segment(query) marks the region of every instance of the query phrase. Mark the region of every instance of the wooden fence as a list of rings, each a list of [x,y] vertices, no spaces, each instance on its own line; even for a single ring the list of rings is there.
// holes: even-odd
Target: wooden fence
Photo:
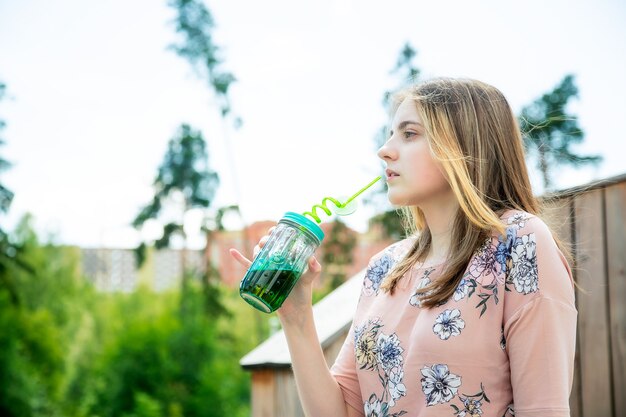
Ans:
[[[574,381],[570,403],[572,417],[626,417],[626,174],[590,185],[563,191],[551,196],[546,219],[558,236],[571,247],[574,259],[574,274],[578,287],[576,292],[578,316],[577,348]]]

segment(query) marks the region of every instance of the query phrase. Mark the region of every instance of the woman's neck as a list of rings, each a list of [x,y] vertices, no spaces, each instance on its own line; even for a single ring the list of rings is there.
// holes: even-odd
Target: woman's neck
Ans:
[[[450,194],[445,196],[430,204],[426,204],[420,206],[431,234],[431,246],[425,263],[434,264],[442,263],[448,256],[450,250],[452,239],[452,231],[455,217],[459,208],[458,203],[451,191]]]

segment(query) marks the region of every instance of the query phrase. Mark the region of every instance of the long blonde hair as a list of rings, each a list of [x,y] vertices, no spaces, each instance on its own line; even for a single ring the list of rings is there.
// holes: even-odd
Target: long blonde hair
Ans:
[[[433,156],[441,165],[459,205],[454,221],[448,258],[440,277],[426,287],[421,289],[421,305],[428,308],[443,303],[453,294],[461,279],[470,260],[475,252],[494,231],[505,234],[505,227],[499,215],[507,209],[519,209],[537,215],[540,210],[539,202],[533,195],[526,166],[521,133],[515,117],[507,101],[501,92],[494,87],[476,80],[441,78],[419,84],[394,95],[394,112],[405,99],[412,99],[422,120]],[[430,249],[431,235],[423,213],[418,207],[403,207],[408,233],[416,236],[416,241],[406,256],[390,273],[380,287],[384,290],[393,293],[398,282],[415,264],[424,260]]]

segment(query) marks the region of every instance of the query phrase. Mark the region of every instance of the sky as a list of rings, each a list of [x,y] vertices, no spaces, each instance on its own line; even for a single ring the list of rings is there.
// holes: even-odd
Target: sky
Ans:
[[[240,205],[244,223],[279,219],[287,211],[304,212],[327,196],[339,198],[353,194],[381,172],[373,137],[388,122],[381,103],[383,93],[399,84],[390,72],[404,43],[409,42],[418,52],[414,62],[425,78],[440,76],[471,77],[490,83],[502,90],[516,112],[558,84],[566,74],[575,74],[581,97],[568,108],[578,116],[586,141],[575,150],[605,157],[600,167],[559,171],[556,183],[559,189],[625,173],[626,138],[620,126],[626,112],[626,2],[618,0],[580,1],[427,1],[318,0],[313,2],[233,0],[205,2],[216,22],[214,35],[226,68],[238,78],[231,90],[232,111],[244,121],[239,130],[221,119],[212,92],[187,63],[167,48],[178,40],[173,23],[175,14],[165,1],[0,0],[0,81],[7,85],[8,98],[0,102],[0,119],[6,121],[0,155],[14,165],[0,176],[0,182],[16,193],[10,212],[0,218],[0,224],[9,230],[28,212],[41,239],[87,247],[133,247],[142,239],[158,236],[153,227],[137,232],[129,224],[154,193],[151,186],[171,138],[183,122],[201,130],[208,142],[211,166],[222,178],[213,206]],[[362,232],[373,209],[361,205],[355,214],[345,217],[349,225]],[[188,230],[198,230],[200,212],[187,215]],[[242,221],[231,218],[227,226],[238,228]],[[533,175],[537,193],[541,192],[540,181]],[[202,244],[197,234],[191,245]]]

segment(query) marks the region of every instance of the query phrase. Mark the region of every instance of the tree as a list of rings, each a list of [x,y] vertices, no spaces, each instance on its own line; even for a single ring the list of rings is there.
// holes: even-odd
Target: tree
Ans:
[[[219,104],[222,118],[224,120],[231,115],[231,106],[228,93],[231,84],[237,80],[232,73],[223,69],[223,60],[220,54],[220,49],[214,41],[213,32],[215,28],[215,23],[211,14],[201,0],[171,0],[168,4],[176,10],[177,16],[175,21],[176,31],[181,37],[180,42],[169,46],[175,53],[189,62],[201,78],[205,79],[209,87],[213,92]],[[207,241],[205,253],[205,275],[203,279],[208,310],[217,308],[214,281],[219,280],[219,276],[211,261],[210,250],[214,236],[214,232],[223,230],[222,217],[229,212],[236,212],[241,219],[241,214],[237,205],[218,208],[211,227],[207,225],[204,229]],[[230,150],[230,144],[224,136],[225,147],[228,151],[227,157],[234,175],[233,162]],[[234,117],[234,124],[235,128],[239,127],[242,122],[240,117]],[[245,237],[247,227],[244,223],[243,233]]]
[[[390,73],[396,76],[398,80],[397,87],[393,90],[384,92],[382,103],[387,114],[389,114],[391,105],[391,99],[394,92],[406,87],[418,81],[421,71],[416,67],[414,63],[417,53],[415,49],[407,42],[401,49],[394,67]],[[371,223],[380,225],[386,237],[398,238],[404,236],[404,229],[400,218],[396,210],[388,210],[377,215],[371,219]],[[386,182],[381,181],[381,185],[364,201],[375,205],[387,191],[387,187]],[[383,126],[379,130],[375,137],[375,143],[376,149],[380,148],[386,141],[388,137],[388,126]]]
[[[169,246],[173,236],[179,235],[183,242],[182,263],[184,272],[186,265],[185,257],[186,239],[186,233],[184,229],[184,217],[187,212],[194,208],[206,209],[210,206],[219,182],[218,174],[209,168],[207,148],[203,135],[186,124],[182,124],[175,138],[170,140],[168,148],[153,184],[155,193],[151,203],[143,207],[132,223],[134,227],[140,228],[150,219],[159,219],[165,208],[178,205],[179,219],[169,221],[164,225],[162,237],[156,240],[154,244],[156,249],[161,249]],[[137,249],[139,264],[145,259],[145,243]]]
[[[12,294],[4,285],[0,285],[0,382],[0,416],[26,416],[63,415],[60,409],[60,395],[64,382],[66,369],[72,364],[66,354],[74,349],[75,330],[85,308],[85,303],[90,298],[84,280],[79,276],[78,255],[73,249],[49,244],[40,244],[31,226],[31,217],[25,216],[10,234],[12,242],[20,248],[18,257],[29,268],[24,268],[14,262],[5,263],[0,271],[1,283],[7,282],[6,277],[10,277]],[[18,302],[12,300],[13,295]]]
[[[223,61],[220,56],[220,48],[214,43],[213,32],[215,25],[213,18],[210,12],[202,2],[197,0],[171,0],[168,4],[177,11],[176,26],[176,32],[180,34],[183,39],[177,44],[171,45],[170,48],[183,58],[187,60],[202,78],[206,78],[207,83],[214,92],[219,103],[222,116],[225,117],[231,113],[231,107],[228,92],[230,85],[236,80],[233,74],[221,68]],[[234,124],[238,126],[242,121],[237,117]]]
[[[603,158],[598,155],[579,155],[574,153],[570,147],[583,141],[584,134],[578,123],[577,117],[567,112],[566,108],[571,99],[578,97],[578,89],[575,84],[573,75],[566,75],[563,79],[553,90],[546,93],[529,105],[523,108],[519,117],[520,126],[524,136],[524,143],[529,156],[537,158],[537,167],[541,173],[545,189],[550,189],[553,183],[552,170],[555,166],[564,164],[576,167],[588,164],[599,164]]]
[[[249,416],[249,392],[247,376],[239,366],[238,360],[245,352],[249,339],[230,319],[208,317],[204,314],[202,289],[194,281],[186,295],[188,307],[185,317],[175,313],[184,295],[177,291],[154,293],[144,286],[129,294],[99,294],[98,302],[90,309],[96,323],[91,332],[90,346],[99,350],[74,359],[85,366],[77,374],[74,403],[81,404],[75,415],[110,417],[135,417],[152,415],[165,416]]]

